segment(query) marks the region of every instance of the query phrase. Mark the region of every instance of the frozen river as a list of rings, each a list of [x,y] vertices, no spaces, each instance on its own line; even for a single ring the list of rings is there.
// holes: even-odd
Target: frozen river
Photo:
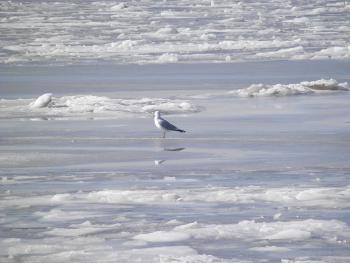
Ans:
[[[345,61],[285,62],[225,64],[157,65],[38,67],[1,66],[0,137],[0,262],[274,262],[349,262],[350,223],[349,148],[350,111],[348,85],[350,64]],[[165,117],[188,132],[184,134],[169,134],[166,140],[158,138],[161,134],[153,125],[152,113],[155,109],[168,113]],[[32,103],[40,94],[53,92],[51,104],[43,108],[34,108]]]
[[[350,263],[350,90],[350,5],[348,1],[313,0],[287,1],[175,0],[153,1],[149,0],[103,1],[81,0],[0,1],[0,262],[9,263],[69,262],[118,263],[210,263],[217,262]],[[167,139],[160,139],[161,133],[154,127],[152,115],[158,109],[169,120],[187,133],[169,133]]]

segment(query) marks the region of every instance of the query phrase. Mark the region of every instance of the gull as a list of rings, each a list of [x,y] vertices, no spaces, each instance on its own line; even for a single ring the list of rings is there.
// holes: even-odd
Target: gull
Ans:
[[[155,111],[154,114],[154,121],[155,125],[157,128],[162,130],[162,137],[165,138],[166,132],[171,131],[176,131],[184,133],[185,131],[181,129],[178,128],[164,119],[160,116],[160,112],[159,111]]]

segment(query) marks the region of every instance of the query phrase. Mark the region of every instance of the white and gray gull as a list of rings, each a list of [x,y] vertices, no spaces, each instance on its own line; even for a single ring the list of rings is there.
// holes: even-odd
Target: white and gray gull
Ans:
[[[162,137],[165,138],[165,136],[166,132],[171,131],[177,131],[182,133],[186,132],[183,130],[178,128],[164,119],[160,116],[160,112],[159,111],[155,111],[154,114],[154,121],[155,125],[157,128],[162,130]]]

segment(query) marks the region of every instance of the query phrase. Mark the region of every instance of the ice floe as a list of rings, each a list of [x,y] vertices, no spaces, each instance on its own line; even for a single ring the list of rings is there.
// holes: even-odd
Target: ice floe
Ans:
[[[193,189],[153,190],[142,189],[136,190],[110,190],[92,191],[88,193],[80,193],[62,194],[50,196],[37,196],[29,197],[24,200],[20,197],[5,198],[0,201],[0,205],[4,207],[13,206],[25,206],[54,205],[70,203],[90,203],[123,204],[168,204],[189,203],[204,202],[216,204],[251,204],[263,202],[280,204],[289,207],[322,208],[333,209],[350,208],[350,186],[338,187],[331,187],[305,188],[301,187],[267,188],[256,186],[250,186],[248,187],[237,187],[231,188],[217,187]],[[72,217],[79,216],[72,212],[68,213],[64,213],[60,210],[52,210],[43,214],[37,213],[45,220],[55,220],[55,217]],[[276,215],[275,220],[279,219],[281,215]]]
[[[69,237],[76,236],[81,236],[91,234],[96,234],[96,233],[117,228],[120,228],[120,224],[106,225],[97,224],[93,224],[89,221],[86,221],[80,224],[74,224],[64,228],[55,228],[45,232],[45,234],[55,236],[65,236]]]
[[[41,96],[34,101],[21,99],[17,100],[0,100],[0,118],[32,118],[36,118],[83,117],[118,117],[127,114],[145,114],[152,113],[157,110],[168,114],[191,113],[197,112],[202,109],[186,100],[159,98],[124,99],[90,95],[75,95],[71,96],[55,97],[48,93]]]
[[[335,220],[320,220],[308,219],[308,220],[277,222],[258,222],[246,220],[233,224],[193,224],[189,227],[176,226],[173,230],[166,232],[162,232],[162,237],[158,240],[166,241],[168,236],[170,242],[178,237],[182,239],[186,238],[215,240],[222,239],[262,240],[267,240],[272,241],[276,240],[295,241],[301,241],[310,239],[310,238],[323,240],[330,243],[334,242],[334,236],[337,236],[337,239],[344,240],[350,238],[350,227],[343,222]],[[158,232],[153,232],[141,235],[142,240],[150,242],[156,242],[159,236]],[[140,235],[136,235],[136,239],[140,238]]]
[[[231,91],[228,93],[241,97],[253,97],[276,96],[282,96],[301,95],[305,94],[326,93],[337,91],[349,91],[348,83],[339,83],[333,79],[321,79],[314,81],[304,81],[299,83],[293,84],[276,84],[272,85],[262,84],[253,84],[246,88]]]
[[[140,262],[151,263],[158,262],[167,263],[175,262],[198,263],[219,263],[233,262],[230,260],[226,260],[215,257],[211,255],[200,254],[194,249],[189,246],[183,245],[164,245],[148,247],[134,248],[120,248],[116,250],[102,238],[84,236],[86,237],[55,237],[39,239],[31,239],[27,240],[10,238],[1,240],[0,245],[2,252],[8,255],[6,262],[14,262],[13,259],[17,257],[23,257],[23,262],[33,263],[44,262],[48,262],[61,263],[69,261],[80,262],[102,262],[106,263],[119,262]],[[238,260],[237,262],[248,262]]]

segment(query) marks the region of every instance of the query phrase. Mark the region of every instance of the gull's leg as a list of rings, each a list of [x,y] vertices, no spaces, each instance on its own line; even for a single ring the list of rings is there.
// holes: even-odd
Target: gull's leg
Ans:
[[[165,138],[166,134],[166,131],[164,130],[162,130],[162,138]]]

